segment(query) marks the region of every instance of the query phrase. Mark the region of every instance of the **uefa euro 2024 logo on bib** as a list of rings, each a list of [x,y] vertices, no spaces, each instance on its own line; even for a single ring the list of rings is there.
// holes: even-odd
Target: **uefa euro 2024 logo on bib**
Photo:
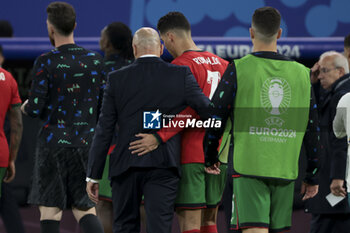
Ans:
[[[147,111],[143,112],[143,128],[146,129],[160,129],[161,127],[161,121],[160,116],[163,115],[159,112],[159,108],[157,111]]]
[[[288,83],[285,79],[281,78],[274,77],[270,78],[264,82],[261,91],[261,103],[265,111],[272,115],[274,115],[264,120],[269,125],[277,124],[276,125],[282,126],[284,122],[279,116],[287,111],[290,105],[291,97],[291,89]]]

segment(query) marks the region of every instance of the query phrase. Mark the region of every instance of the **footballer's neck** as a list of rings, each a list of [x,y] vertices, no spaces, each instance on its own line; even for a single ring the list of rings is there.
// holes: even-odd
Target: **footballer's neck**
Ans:
[[[58,34],[55,35],[54,39],[55,43],[55,47],[57,48],[63,45],[70,44],[75,44],[74,39],[73,33],[71,33],[71,34],[67,36],[63,36]]]
[[[255,40],[253,43],[253,52],[266,51],[277,52],[277,41],[274,41],[270,43],[266,43],[259,41]]]
[[[176,52],[178,56],[182,55],[185,51],[191,50],[196,51],[200,51],[201,49],[197,47],[192,38],[183,38],[183,39],[179,41],[179,46]]]

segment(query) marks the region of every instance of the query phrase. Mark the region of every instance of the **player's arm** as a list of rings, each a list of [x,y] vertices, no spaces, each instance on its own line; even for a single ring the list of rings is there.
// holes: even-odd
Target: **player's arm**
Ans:
[[[102,104],[101,113],[97,123],[91,147],[89,154],[87,174],[89,178],[96,179],[101,179],[104,167],[107,154],[115,131],[115,127],[118,119],[118,115],[115,103],[115,85],[116,87],[115,81],[118,77],[113,77],[108,80],[104,94]]]
[[[158,140],[160,140],[165,143],[166,142],[175,135],[182,131],[184,128],[185,127],[180,127],[177,125],[176,127],[172,126],[167,128],[163,128],[157,131],[154,136],[158,138]],[[174,122],[176,122],[180,120],[189,119],[195,118],[198,119],[200,118],[196,111],[191,108],[192,107],[188,107],[179,113],[178,114],[183,116],[185,117],[176,117],[171,120]]]
[[[20,109],[20,105],[13,105],[9,111],[10,128],[11,126],[10,133],[10,138],[9,159],[9,163],[6,176],[4,180],[6,182],[10,182],[14,179],[15,175],[15,163],[20,145],[21,140],[22,136],[23,127],[22,122],[22,114]]]
[[[320,139],[320,130],[318,118],[318,113],[317,106],[314,93],[311,86],[311,93],[309,114],[309,118],[307,128],[303,140],[306,150],[307,159],[307,163],[306,176],[302,185],[301,192],[304,195],[303,200],[305,200],[313,197],[317,194],[318,190],[318,175],[320,163],[319,162],[319,158],[322,149]]]
[[[204,94],[202,90],[199,86],[195,78],[188,67],[187,67],[185,77],[185,98],[186,104],[193,108],[186,110],[194,111],[190,113],[197,112],[202,119],[208,119],[208,108],[210,101]],[[139,156],[141,156],[152,151],[156,149],[163,140],[158,133],[153,134],[139,134],[135,135],[141,139],[131,142],[130,144],[129,151],[130,149],[132,154],[136,154]],[[181,129],[172,128],[168,132],[167,137],[171,138],[173,136],[178,133]]]
[[[36,117],[40,115],[42,111],[45,106],[48,96],[49,86],[49,74],[45,65],[45,60],[41,55],[36,61],[33,68],[32,75],[32,84],[29,98],[24,103],[21,108],[22,112],[32,117]]]
[[[118,118],[117,110],[115,106],[115,91],[114,87],[113,82],[109,82],[114,78],[110,78],[107,82],[102,102],[101,112],[96,128],[95,133],[89,154],[87,172],[87,176],[86,181],[87,183],[86,190],[90,199],[96,203],[98,202],[99,192],[99,185],[98,183],[102,176],[105,165],[106,158],[115,130],[115,126],[117,122]]]
[[[158,148],[159,144],[167,142],[168,140],[183,130],[184,128],[179,127],[177,123],[177,127],[172,126],[167,128],[163,128],[152,134],[149,134],[141,133],[134,135],[140,139],[134,141],[129,144],[130,145],[129,149],[129,151],[130,149],[132,154],[136,154],[139,156],[141,156],[154,150]],[[199,118],[199,117],[195,111],[191,107],[187,107],[187,108],[180,112],[179,114],[190,116],[191,117],[178,118],[180,117],[176,117],[171,121],[175,122],[179,120],[190,119],[196,117],[194,118]]]
[[[179,127],[177,126],[178,127],[163,128],[157,131],[154,135],[160,142],[165,142],[167,141],[175,135],[182,131],[184,128]],[[175,122],[179,120],[190,119],[194,118],[199,119],[200,117],[196,112],[195,110],[190,107],[186,107],[186,108],[178,114],[185,116],[190,116],[188,117],[184,117],[180,118],[176,117],[171,120]],[[176,60],[171,63],[181,66],[185,66],[190,68],[192,74],[194,74],[195,69],[192,62],[184,61],[180,60]],[[197,79],[199,77],[194,76],[193,77]],[[198,84],[198,80],[196,80],[197,82]]]
[[[23,128],[22,121],[22,114],[20,109],[21,101],[19,96],[17,84],[14,78],[10,74],[11,86],[11,96],[12,94],[11,102],[11,106],[8,112],[9,119],[10,123],[10,138],[9,159],[9,163],[6,176],[4,180],[6,182],[10,182],[14,179],[15,175],[15,160],[16,160],[21,141]]]
[[[206,166],[209,167],[217,163],[218,161],[218,153],[217,149],[219,145],[219,141],[223,134],[228,117],[232,111],[233,106],[236,92],[237,90],[237,82],[236,71],[234,62],[232,62],[227,68],[213,96],[209,109],[209,117],[220,120],[222,124],[220,128],[210,128],[206,130],[205,138],[203,143],[205,155]]]
[[[106,87],[108,77],[108,73],[106,68],[104,65],[103,58],[99,56],[100,60],[99,58],[100,63],[98,65],[98,69],[97,69],[100,75],[100,83],[99,96],[97,108],[97,120],[99,116],[100,115],[102,103],[104,92],[104,90]]]

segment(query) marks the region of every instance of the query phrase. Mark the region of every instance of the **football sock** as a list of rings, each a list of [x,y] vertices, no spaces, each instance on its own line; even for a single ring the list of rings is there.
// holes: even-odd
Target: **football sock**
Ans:
[[[80,219],[79,224],[81,228],[84,233],[103,233],[104,231],[102,225],[98,219],[96,215],[91,214],[87,214]]]
[[[41,233],[59,233],[59,229],[60,221],[52,220],[42,220],[41,222],[40,220],[40,225]]]
[[[210,225],[206,226],[201,226],[200,233],[218,233],[217,229],[217,225]]]

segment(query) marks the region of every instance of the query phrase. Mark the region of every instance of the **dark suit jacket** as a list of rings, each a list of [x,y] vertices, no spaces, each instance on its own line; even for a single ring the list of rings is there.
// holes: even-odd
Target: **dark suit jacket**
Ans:
[[[348,92],[350,92],[350,73],[340,78],[334,83],[329,91],[320,94],[318,102],[319,115],[321,131],[321,141],[324,148],[321,158],[321,168],[319,172],[319,192],[315,197],[306,201],[306,212],[320,214],[343,213],[350,213],[350,210],[347,198],[346,198],[338,204],[333,207],[329,204],[325,197],[330,193],[330,186],[332,179],[340,179],[345,180],[347,157],[347,150],[348,146],[346,137],[341,139],[337,139],[334,134],[332,124],[336,111],[337,104],[342,96]],[[349,184],[347,184],[347,190],[349,193]]]
[[[135,135],[140,132],[151,133],[152,131],[143,129],[143,111],[154,111],[158,110],[164,114],[174,114],[179,112],[188,105],[195,109],[200,114],[204,115],[205,109],[209,104],[209,100],[202,92],[190,70],[188,67],[173,65],[165,62],[157,57],[144,57],[136,60],[133,64],[111,73],[104,94],[101,112],[90,151],[88,164],[87,177],[98,179],[101,178],[108,149],[113,136],[114,128],[118,121],[119,131],[117,139],[116,148],[110,158],[110,177],[118,176],[127,170],[131,167],[164,168],[174,168],[179,169],[180,161],[180,137],[176,136],[170,139],[167,143],[163,143],[155,150],[147,154],[140,157],[133,153],[128,149],[129,143],[137,139]]]

